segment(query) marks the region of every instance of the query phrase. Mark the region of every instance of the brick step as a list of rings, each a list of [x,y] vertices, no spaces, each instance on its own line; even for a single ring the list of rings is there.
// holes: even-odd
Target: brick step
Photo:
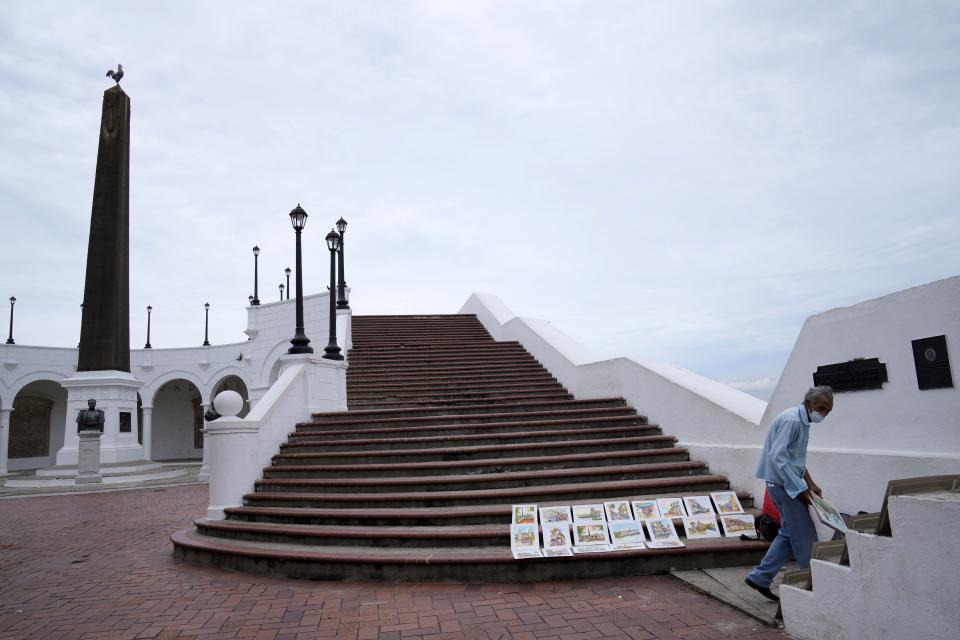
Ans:
[[[489,372],[475,373],[471,372],[430,374],[410,374],[399,376],[395,374],[387,376],[382,375],[347,378],[347,389],[386,388],[395,386],[428,385],[442,386],[454,382],[521,381],[541,381],[545,380],[556,381],[551,374],[541,367],[540,369],[531,368],[527,370],[507,372]]]
[[[449,526],[379,526],[287,524],[251,522],[240,520],[216,520],[200,519],[194,523],[201,534],[225,539],[319,546],[341,546],[346,539],[352,545],[361,545],[373,548],[398,548],[503,546],[510,547],[510,525],[492,524]]]
[[[434,398],[426,396],[396,399],[370,398],[366,399],[348,398],[349,412],[370,410],[423,409],[446,409],[483,404],[498,406],[519,402],[532,401],[545,402],[574,400],[572,395],[564,391],[554,391],[545,393],[503,394],[489,396],[479,395],[468,397],[448,397]]]
[[[460,375],[472,375],[470,376],[527,373],[534,371],[546,371],[542,364],[534,361],[526,363],[516,363],[508,366],[483,364],[457,367],[431,367],[426,369],[422,368],[411,367],[401,371],[394,367],[385,368],[380,371],[367,371],[361,366],[351,363],[351,368],[347,370],[347,382],[363,382],[385,378],[395,378],[398,373],[421,378],[439,378]]]
[[[458,343],[454,344],[426,344],[421,346],[413,345],[403,347],[403,354],[443,352],[449,351],[457,353],[486,352],[527,353],[524,347],[517,341],[487,341],[482,344],[475,345]],[[392,345],[382,345],[376,346],[355,340],[350,354],[375,356],[392,354],[397,348]]]
[[[601,500],[608,496],[652,491],[664,493],[690,491],[701,491],[705,493],[728,489],[728,480],[722,476],[704,474],[700,475],[662,478],[570,483],[539,486],[453,491],[361,493],[297,492],[259,492],[246,494],[243,501],[245,505],[314,507],[337,508],[341,507],[370,508],[387,505],[395,507],[422,507],[479,505],[492,502],[536,503],[548,500]]]
[[[489,353],[472,356],[426,356],[420,359],[407,359],[398,357],[356,362],[348,358],[352,371],[350,375],[365,376],[381,376],[389,374],[404,375],[414,375],[420,373],[452,373],[482,368],[511,369],[518,367],[530,368],[543,365],[529,355],[518,355]]]
[[[363,346],[367,346],[371,343],[391,340],[396,341],[440,341],[469,340],[478,339],[488,341],[493,341],[493,337],[481,326],[479,327],[454,327],[439,329],[422,330],[415,328],[407,328],[400,330],[387,331],[364,328],[352,328],[352,334],[362,339]]]
[[[567,484],[652,478],[670,478],[707,474],[707,465],[701,462],[684,461],[627,465],[515,471],[415,477],[367,478],[266,478],[255,482],[256,491],[263,493],[277,492],[330,493],[400,493],[427,494],[431,492],[485,490],[491,489],[530,488],[562,482]]]
[[[287,443],[281,445],[280,452],[306,452],[315,451],[330,452],[384,450],[393,451],[424,448],[433,446],[440,447],[459,444],[474,445],[503,445],[515,443],[540,443],[545,446],[554,438],[566,440],[588,440],[604,437],[609,439],[628,438],[643,435],[660,434],[660,428],[654,425],[636,424],[636,425],[518,431],[499,433],[471,433],[460,435],[437,435],[406,437],[359,438],[346,440],[306,436],[292,433]]]
[[[282,451],[273,457],[273,461],[283,461],[298,464],[336,464],[342,462],[357,464],[365,463],[450,461],[457,460],[467,461],[476,458],[505,458],[529,456],[538,453],[544,455],[577,453],[592,453],[617,450],[623,450],[627,447],[634,449],[669,448],[674,446],[677,438],[667,435],[646,436],[557,441],[546,443],[539,441],[528,443],[450,447],[435,447],[419,449],[342,451],[338,452],[329,451],[313,452],[300,450],[296,452]]]
[[[563,468],[569,469],[594,466],[626,464],[644,464],[650,462],[681,462],[690,460],[686,448],[671,447],[621,451],[605,451],[597,453],[580,453],[548,456],[538,455],[522,457],[478,459],[470,460],[468,466],[462,461],[411,462],[354,464],[348,463],[315,465],[297,464],[289,460],[277,460],[274,465],[264,469],[264,478],[341,478],[346,477],[381,478],[402,475],[417,477],[445,474],[462,474],[466,468],[481,473],[504,471],[520,471]]]
[[[600,398],[585,400],[539,400],[496,403],[492,402],[472,405],[452,406],[454,407],[376,409],[314,413],[310,424],[338,423],[344,421],[370,419],[389,420],[393,419],[440,418],[447,418],[485,413],[497,413],[504,412],[513,413],[564,410],[615,408],[632,410],[622,398]]]
[[[354,419],[315,421],[297,424],[298,433],[331,434],[338,432],[358,433],[376,430],[385,432],[389,430],[397,431],[437,429],[467,425],[493,425],[511,422],[538,422],[544,420],[568,419],[573,420],[589,418],[639,418],[631,407],[622,406],[607,408],[565,409],[517,412],[494,412],[430,416],[382,418],[375,417]]]
[[[389,392],[394,391],[427,391],[457,389],[493,389],[523,387],[550,386],[560,386],[559,382],[548,373],[542,372],[515,376],[491,377],[484,378],[456,377],[424,381],[406,377],[395,378],[390,382],[357,383],[351,382],[347,384],[347,394],[354,393]]]
[[[491,503],[482,505],[418,508],[402,508],[378,506],[371,508],[315,508],[280,506],[242,506],[226,508],[225,513],[230,520],[237,521],[329,525],[384,526],[431,526],[435,525],[452,526],[475,524],[502,524],[511,522],[511,503]],[[634,494],[618,494],[605,497],[604,500],[635,500],[665,497],[683,497],[689,495],[702,495],[702,492],[653,493],[647,492]],[[586,504],[594,503],[598,500],[539,501],[538,506]],[[745,510],[751,511],[754,506],[750,494],[738,491],[738,497]],[[682,522],[678,517],[675,522],[682,533]]]
[[[333,580],[404,582],[522,582],[668,573],[671,569],[753,565],[763,556],[768,543],[730,539],[689,541],[686,547],[675,549],[651,549],[578,555],[567,558],[546,558],[518,561],[513,559],[509,547],[404,548],[396,549],[362,546],[324,546],[291,548],[289,544],[230,540],[203,535],[195,527],[172,535],[176,559],[220,568],[293,578]]]
[[[517,420],[505,419],[498,421],[431,424],[419,426],[337,429],[330,430],[318,425],[304,426],[298,425],[297,431],[288,435],[291,443],[303,438],[315,439],[322,438],[332,441],[345,438],[410,437],[445,435],[473,435],[507,433],[517,430],[532,431],[582,430],[615,426],[658,425],[649,425],[639,416],[633,415],[605,416],[572,416],[546,420],[541,419]]]
[[[527,352],[516,349],[503,349],[491,344],[488,348],[471,350],[465,349],[447,350],[431,349],[421,353],[413,352],[409,354],[400,348],[389,350],[382,353],[372,354],[357,353],[354,359],[354,348],[349,353],[351,362],[362,368],[370,366],[418,366],[422,367],[454,363],[479,364],[492,362],[515,363],[523,363],[536,362],[535,358]]]
[[[459,399],[482,398],[486,397],[493,398],[511,396],[536,395],[551,391],[559,393],[569,393],[559,384],[551,385],[517,386],[506,386],[498,388],[453,390],[427,392],[405,391],[392,391],[379,393],[371,391],[358,392],[348,395],[348,407],[353,400],[366,401],[382,401],[391,402],[413,399],[428,399],[432,402],[449,398]]]
[[[498,344],[489,336],[460,336],[456,335],[427,337],[414,335],[408,336],[399,335],[395,336],[365,336],[361,334],[352,333],[354,347],[361,346],[365,348],[379,347],[400,349],[409,348],[426,348],[447,346],[456,348],[488,345],[492,346]]]

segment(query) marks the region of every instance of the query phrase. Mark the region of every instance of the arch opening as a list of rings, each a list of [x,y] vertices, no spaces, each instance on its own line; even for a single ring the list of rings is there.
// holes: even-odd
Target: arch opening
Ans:
[[[58,382],[47,380],[38,380],[29,383],[19,390],[12,403],[13,410],[10,415],[10,429],[8,451],[8,470],[26,470],[43,468],[55,464],[56,454],[63,446],[67,404],[67,392]]]

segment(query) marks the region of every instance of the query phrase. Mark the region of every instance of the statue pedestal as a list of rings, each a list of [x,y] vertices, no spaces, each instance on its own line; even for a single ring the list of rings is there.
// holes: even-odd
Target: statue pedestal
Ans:
[[[100,473],[100,447],[102,434],[97,430],[85,430],[79,432],[78,474],[75,480],[75,484],[98,483],[103,482]]]
[[[56,461],[57,466],[68,466],[79,465],[79,440],[76,421],[79,411],[86,410],[88,399],[96,399],[96,408],[104,411],[105,424],[100,444],[100,462],[105,463],[130,462],[145,459],[144,448],[138,443],[138,427],[137,394],[143,383],[128,372],[116,371],[81,371],[60,383],[67,392],[67,404],[63,447],[57,452]]]

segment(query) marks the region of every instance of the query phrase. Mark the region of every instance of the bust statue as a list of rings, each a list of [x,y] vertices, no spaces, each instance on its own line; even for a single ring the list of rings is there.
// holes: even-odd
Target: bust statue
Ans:
[[[103,426],[105,422],[104,414],[103,410],[96,409],[96,399],[88,399],[88,409],[79,411],[76,421],[78,426],[78,431],[95,430],[103,432]]]

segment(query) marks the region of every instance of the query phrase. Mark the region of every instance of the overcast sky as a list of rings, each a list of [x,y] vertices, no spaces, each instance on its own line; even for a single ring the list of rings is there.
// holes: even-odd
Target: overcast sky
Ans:
[[[406,2],[5,2],[0,13],[0,208],[3,232],[0,296],[15,295],[17,344],[77,345],[102,94],[113,83],[103,74],[120,61],[127,72],[121,84],[132,100],[130,273],[133,347],[144,345],[146,305],[153,305],[152,346],[198,346],[203,340],[203,303],[210,301],[213,343],[241,341],[252,280],[252,245],[260,245],[260,298],[274,300],[295,247],[287,213],[299,202],[310,213],[304,238],[306,290],[321,291],[328,277],[324,235],[339,216],[348,219],[346,272],[355,313],[455,313],[473,291],[495,293],[519,315],[544,318],[602,356],[671,362],[767,398],[808,315],[960,273],[960,3],[954,2]]]

